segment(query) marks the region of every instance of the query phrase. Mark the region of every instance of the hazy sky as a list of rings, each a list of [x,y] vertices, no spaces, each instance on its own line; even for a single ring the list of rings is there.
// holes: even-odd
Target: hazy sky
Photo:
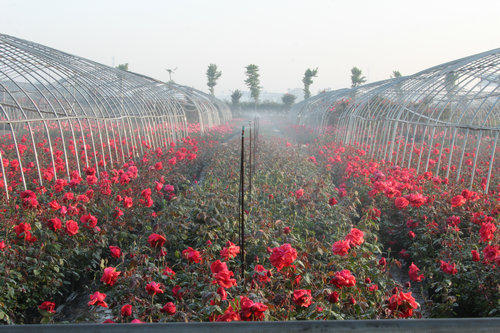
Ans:
[[[290,88],[302,87],[302,77],[307,68],[318,68],[318,76],[311,87],[313,94],[324,88],[339,89],[350,85],[350,68],[358,66],[370,82],[388,78],[393,70],[400,70],[404,76],[441,63],[500,47],[500,0],[448,1],[433,0],[401,1],[269,0],[197,0],[160,1],[144,0],[0,0],[0,32],[35,42],[108,65],[115,65],[128,62],[130,70],[162,80],[168,80],[167,68],[178,68],[173,77],[176,82],[206,91],[206,69],[210,63],[215,63],[223,73],[215,89],[218,95],[237,89],[246,90],[244,83],[244,67],[252,62],[260,67],[261,83],[265,91],[283,93]]]

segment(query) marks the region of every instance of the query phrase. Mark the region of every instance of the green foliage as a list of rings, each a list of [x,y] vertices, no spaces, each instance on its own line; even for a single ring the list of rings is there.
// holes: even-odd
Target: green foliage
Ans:
[[[394,70],[392,73],[391,78],[398,78],[402,76],[401,72],[397,70]]]
[[[125,64],[119,64],[116,68],[124,71],[128,71],[129,69],[129,64],[127,63],[123,63]]]
[[[246,71],[246,73],[245,73],[247,77],[244,82],[249,88],[251,93],[251,97],[255,100],[254,101],[256,105],[258,102],[261,88],[260,83],[259,67],[255,64],[251,64],[245,67]]]
[[[365,83],[366,81],[366,77],[364,76],[362,76],[362,72],[359,68],[355,67],[354,66],[351,70],[351,80],[352,84],[351,86],[352,88],[357,87]]]
[[[214,93],[214,88],[217,83],[217,80],[221,77],[222,73],[222,72],[217,70],[217,65],[215,64],[210,64],[208,67],[206,74],[207,78],[207,86],[209,87],[210,93],[213,97]]]
[[[304,94],[304,99],[306,99],[310,97],[311,96],[310,89],[309,91],[310,86],[313,82],[312,78],[315,77],[317,77],[318,69],[319,68],[311,69],[308,68],[305,72],[302,81],[304,85],[304,90],[303,88]]]
[[[287,94],[289,93],[282,95],[282,101],[286,108],[287,109],[288,109],[292,106],[296,99],[296,96],[292,94]]]
[[[240,90],[236,89],[231,95],[231,102],[233,106],[238,106],[240,102],[240,100],[242,96],[242,94]]]

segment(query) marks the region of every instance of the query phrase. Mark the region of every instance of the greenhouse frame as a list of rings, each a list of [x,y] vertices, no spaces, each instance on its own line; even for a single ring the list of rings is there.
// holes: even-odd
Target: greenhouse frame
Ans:
[[[500,48],[433,67],[412,75],[373,83],[349,89],[336,90],[320,94],[295,105],[291,111],[292,120],[301,125],[310,127],[318,133],[329,134],[342,143],[359,146],[370,157],[391,163],[397,166],[416,169],[417,173],[424,172],[464,184],[468,188],[480,188],[487,193],[492,184],[492,176],[500,171],[498,138],[500,129]]]
[[[171,82],[167,83],[134,73],[110,67],[38,44],[0,33],[0,136],[1,140],[0,159],[1,181],[8,199],[9,190],[21,184],[25,190],[32,183],[42,187],[45,181],[63,177],[69,180],[71,171],[81,174],[89,167],[95,168],[98,173],[112,168],[143,155],[146,149],[169,147],[170,143],[187,136],[190,126],[198,126],[201,132],[230,120],[232,116],[228,106],[214,97],[197,90]],[[10,172],[19,172],[19,182],[9,184],[6,175]]]

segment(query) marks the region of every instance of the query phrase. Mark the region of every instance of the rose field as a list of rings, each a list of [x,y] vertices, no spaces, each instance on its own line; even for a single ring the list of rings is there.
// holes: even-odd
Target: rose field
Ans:
[[[37,142],[39,161],[45,168],[43,187],[36,181],[32,144],[17,142],[25,160],[17,161],[10,134],[0,135],[3,170],[1,186],[10,196],[2,194],[0,208],[0,323],[7,324],[90,322],[100,323],[218,321],[254,321],[485,317],[500,317],[500,203],[499,170],[493,170],[488,193],[481,186],[469,188],[467,184],[370,158],[361,145],[343,145],[328,134],[317,136],[310,129],[263,118],[259,123],[258,137],[254,142],[255,161],[246,168],[246,178],[252,170],[252,187],[246,181],[244,253],[240,238],[239,209],[241,129],[249,120],[238,119],[201,133],[198,126],[191,126],[189,136],[156,149],[143,142],[139,157],[127,156],[125,163],[103,170],[104,161],[88,160],[82,139],[65,143],[73,157],[69,170],[60,158],[61,140]],[[488,156],[480,156],[477,168],[487,170]],[[41,152],[51,144],[56,160]],[[21,176],[32,179],[24,190]],[[462,173],[473,172],[469,165]],[[83,172],[78,172],[77,159]]]

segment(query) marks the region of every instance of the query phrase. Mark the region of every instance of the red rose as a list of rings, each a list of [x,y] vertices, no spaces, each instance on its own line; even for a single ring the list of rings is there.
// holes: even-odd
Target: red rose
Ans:
[[[471,250],[472,260],[476,262],[480,261],[480,255],[477,250]]]
[[[167,266],[166,266],[163,272],[163,275],[165,275],[169,277],[169,278],[173,278],[176,274],[172,269]]]
[[[230,304],[224,313],[224,314],[217,317],[216,316],[216,321],[219,322],[223,322],[240,321],[241,319],[239,313],[234,311],[231,305]]]
[[[126,196],[123,200],[123,207],[126,208],[131,208],[133,205],[133,199],[130,197]]]
[[[29,223],[21,222],[20,224],[14,227],[14,231],[15,231],[18,238],[23,238],[27,240],[28,242],[31,238],[31,234],[30,229],[31,231],[31,226]]]
[[[466,199],[461,195],[457,195],[451,199],[452,208],[457,207],[464,205],[466,203]]]
[[[339,295],[337,291],[334,291],[328,295],[328,301],[332,303],[337,303],[339,300]]]
[[[255,265],[254,270],[255,272],[253,276],[254,280],[255,278],[260,282],[265,283],[270,281],[270,275],[269,271],[262,266],[263,265],[257,264],[259,265]]]
[[[348,240],[339,240],[333,244],[332,249],[333,253],[336,255],[344,256],[348,254],[350,247],[350,241]]]
[[[110,251],[113,258],[120,258],[122,254],[122,253],[121,249],[117,246],[109,246]]]
[[[330,198],[328,203],[329,203],[330,206],[336,205],[338,202],[336,199],[337,198],[331,197],[333,198]]]
[[[220,255],[224,260],[228,261],[228,260],[236,257],[240,252],[240,247],[229,241],[227,241],[226,246],[221,250]]]
[[[39,309],[45,311],[47,311],[49,313],[55,313],[56,311],[54,310],[55,306],[55,303],[53,302],[45,301],[40,305],[38,307]]]
[[[103,301],[106,297],[106,294],[96,291],[94,294],[90,295],[90,300],[88,303],[89,307],[91,305],[101,306],[104,307],[108,307],[107,303]]]
[[[166,240],[167,239],[163,236],[155,233],[152,233],[148,238],[148,242],[150,245],[150,246],[154,248],[163,246]]]
[[[167,302],[160,310],[160,312],[169,314],[170,315],[174,315],[176,312],[176,307],[174,303],[170,302]]]
[[[182,251],[182,253],[183,257],[187,259],[189,262],[200,263],[202,259],[200,252],[193,249],[194,248],[189,247],[188,248]]]
[[[240,299],[240,316],[243,321],[247,321],[264,320],[264,313],[268,307],[261,303],[254,302],[246,297],[242,296]]]
[[[420,270],[413,262],[412,263],[409,268],[409,273],[408,271],[409,276],[412,281],[421,282],[424,277],[424,275],[422,274],[418,275],[418,273]]]
[[[118,276],[122,273],[118,271],[117,272],[115,267],[106,267],[104,270],[103,276],[102,276],[100,281],[111,286],[113,286],[115,283],[118,277]]]
[[[500,258],[500,249],[498,245],[492,246],[493,245],[488,245],[482,250],[485,259],[489,261],[495,261],[499,256]]]
[[[405,208],[409,205],[409,201],[403,197],[399,197],[395,199],[395,205],[397,209],[401,210]]]
[[[300,290],[294,290],[293,295],[293,302],[298,306],[304,307],[308,307],[311,305],[312,301],[311,290],[308,290],[302,289]]]
[[[345,269],[344,270],[336,272],[335,273],[334,277],[330,280],[330,283],[334,284],[337,288],[347,287],[351,287],[355,285],[356,284],[356,280],[349,270]]]
[[[73,220],[70,220],[66,221],[65,229],[67,234],[71,236],[75,235],[78,233],[79,227],[77,222]]]
[[[121,315],[124,317],[128,317],[132,315],[132,305],[128,304],[127,304],[123,306],[122,305],[121,311]]]
[[[280,271],[282,268],[290,266],[297,257],[297,251],[290,244],[286,243],[279,247],[273,248],[270,258],[271,264],[275,267]]]
[[[483,242],[488,242],[494,239],[494,234],[497,229],[494,223],[489,222],[487,223],[482,223],[479,231],[482,243]]]
[[[440,267],[443,272],[449,274],[453,275],[457,273],[456,264],[454,263],[451,264],[442,260],[441,261],[441,266]]]
[[[85,228],[92,229],[96,227],[98,221],[96,217],[95,217],[90,214],[86,214],[88,215],[83,215],[80,219],[80,221],[83,225]]]
[[[364,243],[364,233],[360,230],[356,228],[352,228],[350,231],[350,233],[344,238],[347,240],[349,240],[352,245],[357,246],[362,245],[360,244]]]
[[[146,285],[146,290],[149,295],[155,295],[158,293],[164,293],[164,292],[161,288],[161,284],[160,284],[153,281]]]
[[[391,311],[398,317],[403,318],[407,318],[413,316],[413,310],[418,308],[419,305],[411,295],[411,292],[405,293],[399,291],[394,294],[389,298],[388,302],[388,306]]]
[[[62,223],[60,219],[58,218],[53,218],[49,220],[48,219],[47,225],[49,229],[55,232],[62,228]]]

